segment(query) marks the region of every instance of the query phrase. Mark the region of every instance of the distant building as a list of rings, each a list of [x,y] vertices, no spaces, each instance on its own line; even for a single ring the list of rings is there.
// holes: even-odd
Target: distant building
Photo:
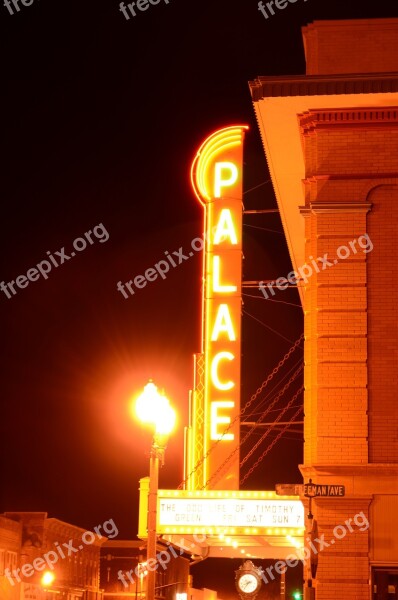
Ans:
[[[20,524],[3,516],[0,516],[0,600],[20,600],[20,586],[17,581],[15,585],[11,585],[5,574],[7,569],[11,571],[18,567],[19,563],[21,546],[22,528]]]
[[[101,587],[104,591],[105,600],[121,600],[128,597],[138,600],[145,598],[146,590],[146,542],[140,541],[107,540],[101,547]],[[163,551],[163,565],[161,560],[156,571],[156,582],[155,597],[160,600],[187,600],[189,581],[189,559],[179,555],[180,550],[174,550],[175,555],[165,546],[158,544],[158,553]]]
[[[101,547],[100,587],[104,590],[104,600],[121,600],[125,599],[140,600],[146,599],[146,543],[142,541],[108,540]],[[183,556],[178,556],[180,549],[175,549],[176,557],[165,546],[158,544],[158,552],[169,552],[170,561],[163,553],[164,569],[160,563],[156,571],[156,586],[155,595],[158,600],[218,600],[216,591],[204,588],[199,590],[192,588],[192,578],[189,574],[189,559]]]
[[[197,589],[193,588],[189,588],[188,595],[188,600],[222,600],[218,596],[216,591],[207,588]]]
[[[14,540],[9,542],[9,549],[5,551],[12,554],[8,560],[12,564],[1,579],[7,593],[1,600],[19,600],[19,596],[12,592],[20,587],[20,600],[43,600],[43,593],[46,600],[102,600],[103,596],[99,586],[100,545],[106,538],[99,539],[99,535],[53,518],[47,518],[47,513],[35,512],[7,512],[0,519],[0,561],[1,559],[2,539],[6,537],[2,531],[11,531],[14,526]],[[46,573],[46,579],[42,579]]]
[[[128,596],[140,599],[144,597],[145,590],[144,585],[144,569],[140,569],[138,576],[134,575],[134,570],[145,561],[145,544],[141,541],[108,540],[101,546],[100,579],[100,584],[108,600],[116,600]],[[131,579],[126,575],[132,570],[133,572]]]
[[[250,82],[250,88],[273,184],[294,269],[297,277],[304,314],[305,343],[304,460],[301,470],[306,483],[345,485],[345,496],[340,498],[316,498],[311,503],[319,534],[327,543],[306,565],[306,587],[316,588],[316,600],[369,598],[383,600],[398,597],[398,291],[395,284],[398,222],[398,19],[317,21],[303,28],[307,75],[265,76]],[[285,293],[264,286],[267,297]],[[313,521],[308,519],[307,535],[314,526]],[[281,290],[288,280],[281,276]]]

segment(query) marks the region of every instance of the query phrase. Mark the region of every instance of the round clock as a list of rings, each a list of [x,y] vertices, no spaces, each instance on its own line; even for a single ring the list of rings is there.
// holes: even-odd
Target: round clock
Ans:
[[[235,572],[235,582],[237,590],[242,600],[254,600],[260,589],[261,585],[262,570],[261,567],[256,567],[250,560],[246,560],[242,566]]]
[[[255,592],[259,586],[259,582],[257,578],[254,574],[250,573],[242,573],[238,580],[238,585],[240,590],[247,594],[251,594]]]

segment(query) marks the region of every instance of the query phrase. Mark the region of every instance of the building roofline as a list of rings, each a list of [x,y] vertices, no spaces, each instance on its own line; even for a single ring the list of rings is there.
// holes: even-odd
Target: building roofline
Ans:
[[[349,74],[339,75],[309,75],[271,76],[260,76],[249,82],[249,87],[253,101],[255,102],[268,97],[284,97],[335,95],[398,92],[398,72],[390,73]]]
[[[398,25],[398,17],[387,17],[375,18],[370,18],[341,19],[319,20],[315,20],[302,27],[302,29],[315,26],[320,27],[333,27],[337,25],[339,27],[346,26],[350,28],[357,26],[363,27],[363,25],[369,25],[373,26],[378,27],[382,24],[383,25],[391,24],[392,25]]]

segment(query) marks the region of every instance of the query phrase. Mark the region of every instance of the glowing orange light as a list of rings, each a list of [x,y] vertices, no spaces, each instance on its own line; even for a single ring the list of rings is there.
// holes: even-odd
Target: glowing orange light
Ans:
[[[218,425],[223,424],[224,426],[229,425],[231,421],[230,417],[226,416],[221,416],[217,413],[219,408],[234,408],[234,402],[230,401],[215,401],[211,403],[211,430],[210,434],[211,440],[219,440],[222,435],[222,439],[227,440],[234,440],[234,433],[225,433],[222,431],[218,431]]]
[[[215,164],[216,160],[221,154],[224,159],[227,152],[242,145],[244,132],[249,127],[244,125],[230,126],[217,131],[212,134],[203,142],[198,151],[191,169],[191,180],[194,191],[200,202],[203,204],[210,201],[213,196],[218,197],[213,192],[221,192],[221,177],[220,166],[217,167],[219,181],[217,189],[215,189],[215,183],[210,175],[210,171]],[[235,175],[237,180],[238,176],[233,167],[230,173],[230,180],[233,180],[232,175]],[[229,161],[223,160],[219,164],[227,163]]]
[[[48,587],[52,585],[55,580],[55,576],[53,572],[49,571],[46,571],[43,575],[41,579],[41,585],[44,587]]]
[[[221,293],[231,293],[237,291],[237,285],[224,284],[224,285],[220,283],[220,256],[214,255],[213,258],[213,283],[212,288],[214,292]]]
[[[218,367],[221,360],[227,360],[232,361],[235,357],[231,352],[223,351],[225,352],[220,352],[214,356],[211,365],[211,376],[212,382],[215,388],[223,391],[227,391],[233,388],[235,384],[232,380],[222,383],[220,380],[218,374]]]
[[[215,162],[214,185],[214,198],[220,198],[222,194],[221,193],[223,188],[233,186],[237,182],[239,173],[238,169],[234,163],[230,162]],[[223,178],[223,171],[229,172],[229,177]]]
[[[201,448],[204,458],[200,484],[209,489],[236,489],[239,484],[239,456],[235,452],[233,460],[223,474],[215,479],[213,475],[239,442],[240,376],[241,287],[242,235],[242,195],[243,141],[247,125],[235,125],[220,129],[210,135],[201,145],[194,159],[191,170],[191,181],[195,193],[204,208],[204,219],[205,241],[203,257],[203,273],[204,281],[202,301],[203,335],[202,352],[204,356],[203,397],[205,416],[202,430],[197,426],[198,436],[202,436]],[[198,454],[198,448],[195,444],[196,437],[194,432],[191,441],[192,455]],[[215,440],[219,442],[207,459],[207,455]],[[196,403],[194,405],[192,422],[196,422],[195,417]],[[192,469],[195,463],[188,460],[188,464]],[[200,485],[195,481],[192,485]]]
[[[159,393],[156,385],[151,380],[144,388],[143,393],[137,398],[136,405],[136,413],[140,421],[145,424],[151,424],[155,426],[156,433],[163,435],[167,435],[171,433],[175,426],[176,418],[176,414],[165,395]]]
[[[233,220],[231,210],[225,208],[221,210],[219,219],[218,223],[215,228],[215,233],[213,243],[214,245],[218,245],[229,238],[230,243],[233,245],[237,245],[238,243],[237,237]]]
[[[236,341],[236,338],[231,318],[228,304],[220,304],[217,312],[212,333],[211,338],[212,342],[218,340],[221,332],[227,332],[229,341]]]

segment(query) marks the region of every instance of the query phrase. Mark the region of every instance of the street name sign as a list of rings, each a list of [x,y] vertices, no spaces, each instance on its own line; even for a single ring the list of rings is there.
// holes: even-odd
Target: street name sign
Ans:
[[[303,485],[304,491],[304,496],[312,498],[313,497],[345,497],[345,485],[336,484],[332,485],[328,484],[321,484],[309,483]]]

